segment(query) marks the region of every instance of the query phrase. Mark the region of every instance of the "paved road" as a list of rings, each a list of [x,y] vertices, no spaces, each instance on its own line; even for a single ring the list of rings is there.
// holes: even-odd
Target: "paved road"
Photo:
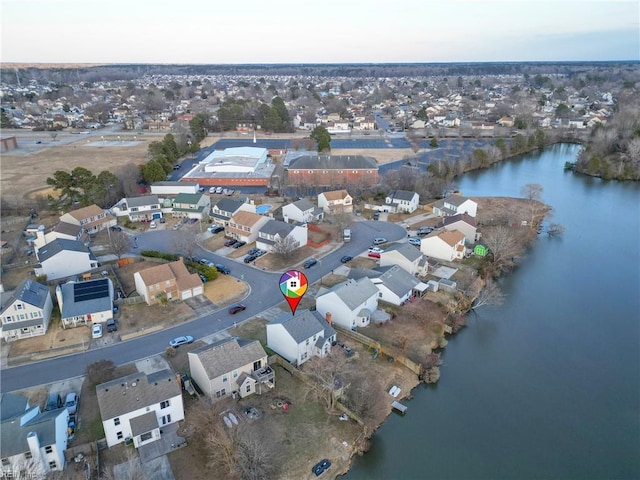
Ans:
[[[177,336],[188,334],[197,339],[228,329],[236,322],[240,323],[282,302],[278,284],[280,273],[263,271],[244,264],[230,261],[213,253],[200,250],[196,254],[230,266],[233,277],[243,275],[252,290],[246,302],[248,309],[236,315],[231,315],[224,309],[205,315],[187,323],[160,331],[140,338],[89,350],[85,352],[3,369],[1,373],[0,392],[13,391],[84,375],[87,365],[102,359],[109,359],[120,365],[161,353],[165,350],[169,340]],[[305,271],[310,283],[314,283],[340,265],[340,257],[344,255],[356,255],[366,250],[371,244],[373,237],[385,236],[390,242],[406,238],[406,231],[403,227],[386,222],[360,221],[352,225],[352,241],[346,244],[324,257],[319,264]],[[170,250],[172,230],[162,230],[137,234],[138,249],[151,248],[165,251]]]

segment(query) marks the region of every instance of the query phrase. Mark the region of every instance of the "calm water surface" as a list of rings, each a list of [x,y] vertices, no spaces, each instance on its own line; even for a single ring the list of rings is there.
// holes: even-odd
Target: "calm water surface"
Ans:
[[[608,182],[563,172],[564,161],[575,159],[579,147],[560,144],[542,153],[512,160],[485,171],[468,174],[459,180],[460,191],[469,196],[520,196],[521,185],[537,182],[544,187],[543,200],[554,208],[553,221],[563,224],[567,229],[561,238],[541,237],[519,267],[501,282],[508,299],[499,307],[482,307],[477,314],[469,317],[469,326],[451,339],[442,356],[441,378],[437,386],[416,388],[404,418],[393,414],[375,435],[372,450],[357,461],[346,479],[640,479],[640,184]]]

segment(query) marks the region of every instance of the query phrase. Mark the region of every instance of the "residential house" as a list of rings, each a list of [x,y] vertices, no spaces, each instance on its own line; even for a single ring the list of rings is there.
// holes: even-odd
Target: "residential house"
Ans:
[[[378,300],[384,301],[396,305],[401,305],[415,297],[419,297],[427,289],[427,285],[421,282],[417,278],[398,266],[394,265],[385,270],[381,275],[371,279],[371,280],[378,290]]]
[[[136,448],[161,439],[163,429],[184,419],[184,413],[181,386],[173,373],[166,369],[149,374],[138,372],[96,386],[97,399],[106,440],[109,447],[131,440]]]
[[[0,295],[0,319],[2,326],[2,337],[6,342],[45,334],[50,322],[53,303],[49,288],[33,280],[27,278],[11,293],[7,292]]]
[[[303,198],[295,202],[290,203],[282,207],[282,212],[285,222],[295,221],[301,223],[311,223],[321,221],[323,218],[324,212],[309,201],[309,200]]]
[[[321,289],[316,298],[316,310],[323,316],[330,314],[333,323],[347,329],[355,330],[359,327],[365,327],[369,325],[372,313],[377,309],[378,290],[368,277],[357,280],[348,280],[326,290]]]
[[[215,223],[226,228],[232,216],[241,211],[246,211],[256,213],[255,206],[246,202],[236,200],[228,198],[222,198],[211,208],[211,217],[214,222]]]
[[[412,275],[427,275],[428,262],[423,259],[424,256],[419,249],[409,243],[393,244],[380,254],[380,267],[397,265]]]
[[[267,346],[272,350],[290,362],[299,366],[314,356],[323,357],[330,353],[332,344],[336,339],[336,333],[331,324],[331,316],[325,317],[318,313],[306,310],[297,313],[294,317],[290,312],[266,324],[267,338]]]
[[[120,204],[121,211],[129,217],[131,222],[145,222],[160,218],[163,216],[160,202],[157,195],[147,195],[138,197],[126,198]]]
[[[80,241],[58,238],[38,249],[36,254],[39,262],[34,268],[35,275],[38,276],[46,275],[48,281],[80,274],[87,272],[98,267],[98,263],[97,259],[89,247]]]
[[[391,212],[395,213],[399,212],[404,213],[412,213],[418,208],[419,202],[419,194],[415,192],[400,190],[392,190],[387,196],[385,202],[388,205],[392,206]]]
[[[273,248],[277,243],[281,248],[286,247],[291,247],[291,251],[296,250],[307,245],[307,238],[308,230],[306,224],[300,225],[295,225],[277,220],[270,219],[260,228],[256,242],[256,247],[269,252],[278,251],[278,247]]]
[[[349,185],[370,186],[378,184],[378,166],[374,158],[357,155],[326,155],[314,154],[300,156],[291,160],[287,168],[288,181],[290,186],[322,186],[329,187],[339,185]]]
[[[476,217],[477,211],[477,203],[469,198],[454,194],[449,196],[444,199],[439,200],[433,204],[433,213],[438,216],[445,217],[465,213],[472,217]]]
[[[445,230],[456,230],[462,232],[465,238],[465,243],[472,244],[477,240],[477,230],[475,218],[465,213],[446,217],[444,218],[442,224]]]
[[[200,193],[195,193],[191,194],[185,193],[179,193],[173,201],[173,208],[172,213],[173,217],[196,219],[202,221],[208,218],[211,209],[210,196]]]
[[[456,230],[435,231],[423,238],[420,249],[422,253],[432,258],[448,261],[459,260],[464,257],[465,249],[464,243],[465,237],[463,233]]]
[[[154,305],[166,299],[167,301],[176,300],[183,300],[203,294],[204,287],[202,281],[197,273],[190,273],[187,269],[182,259],[176,261],[164,264],[157,265],[134,273],[134,279],[136,290],[145,300],[148,305]]]
[[[27,242],[33,245],[36,250],[58,238],[70,240],[76,240],[88,245],[89,240],[89,236],[82,226],[63,222],[59,222],[47,231],[43,225],[29,225],[26,230],[28,237]]]
[[[64,329],[84,325],[91,325],[105,322],[113,317],[114,286],[110,278],[100,278],[100,279],[77,282],[67,282],[56,287],[56,296],[61,313],[62,325]]]
[[[85,207],[71,211],[60,216],[60,222],[75,225],[83,228],[88,234],[93,234],[117,224],[117,220],[115,216],[109,213],[104,209],[94,204]]]
[[[496,121],[496,124],[501,125],[499,126],[511,128],[514,126],[514,119],[508,116],[504,116],[502,117]]]
[[[254,242],[258,237],[258,233],[265,224],[271,220],[271,218],[247,211],[239,211],[230,219],[226,231],[227,236],[249,243]]]
[[[318,195],[318,207],[328,214],[351,213],[353,209],[353,199],[346,190],[338,190],[332,191],[323,192]]]
[[[212,344],[199,348],[188,353],[189,367],[191,376],[203,393],[214,399],[237,393],[241,399],[254,393],[259,394],[275,386],[275,372],[268,364],[267,354],[258,340],[249,341],[236,338],[228,338]]]
[[[64,452],[67,448],[68,435],[67,431],[69,414],[67,408],[62,408],[41,413],[39,406],[29,406],[28,398],[23,396],[9,393],[3,394],[0,404],[0,453],[1,463],[0,470],[3,478],[22,478],[25,471],[34,478],[43,478],[50,472],[63,470],[65,466],[65,459]]]

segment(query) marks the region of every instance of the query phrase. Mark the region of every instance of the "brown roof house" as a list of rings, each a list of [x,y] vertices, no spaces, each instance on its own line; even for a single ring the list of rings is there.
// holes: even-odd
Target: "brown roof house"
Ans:
[[[203,294],[203,283],[198,274],[189,272],[181,259],[176,261],[151,267],[134,273],[134,278],[136,290],[145,300],[148,305],[156,304],[160,302],[164,299],[169,300],[184,300],[199,295]]]
[[[343,213],[351,213],[353,208],[353,199],[346,190],[337,190],[333,191],[323,192],[318,195],[318,207],[322,209],[326,213],[330,214]]]
[[[226,230],[226,234],[231,237],[249,243],[253,242],[258,238],[258,234],[261,229],[271,218],[247,211],[239,211],[233,215],[229,221],[228,226]]]
[[[74,225],[82,227],[87,233],[95,233],[105,229],[116,224],[117,220],[115,216],[110,214],[104,209],[94,204],[85,207],[71,211],[60,216],[60,222]]]
[[[445,231],[433,232],[422,239],[420,249],[423,254],[436,259],[448,261],[459,260],[464,257],[465,249],[464,242],[465,236],[462,232],[455,230]]]
[[[275,374],[272,368],[267,363],[267,355],[259,341],[255,340],[251,341],[237,338],[230,338],[195,350],[188,353],[189,365],[191,376],[203,392],[213,399],[223,398],[227,395],[236,393],[242,398],[255,393],[260,394],[275,386]]]

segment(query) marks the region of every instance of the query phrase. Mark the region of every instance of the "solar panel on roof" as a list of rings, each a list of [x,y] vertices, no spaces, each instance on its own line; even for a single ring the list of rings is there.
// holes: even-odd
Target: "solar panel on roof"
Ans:
[[[108,279],[100,279],[98,280],[78,283],[74,285],[74,302],[78,302],[97,299],[107,297],[109,296],[109,286]]]

